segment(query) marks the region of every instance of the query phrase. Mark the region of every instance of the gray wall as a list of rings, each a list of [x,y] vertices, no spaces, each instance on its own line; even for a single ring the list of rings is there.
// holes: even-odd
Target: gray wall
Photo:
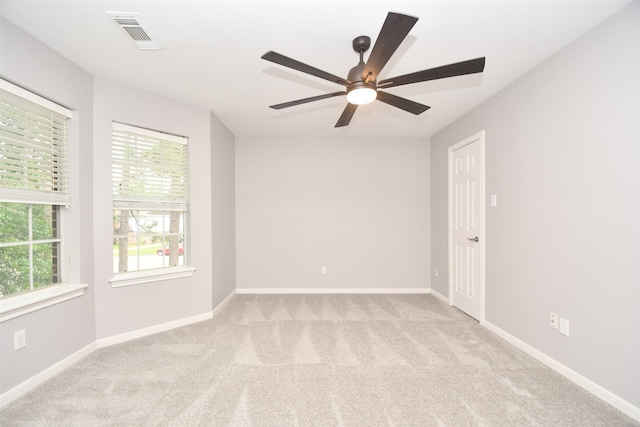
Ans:
[[[67,245],[69,252],[65,267],[69,281],[75,283],[92,283],[94,268],[92,255],[93,245],[92,176],[91,172],[92,158],[92,126],[93,78],[88,74],[6,20],[0,19],[0,75],[10,81],[49,98],[74,110],[74,118],[70,121],[69,154],[77,167],[72,174],[71,207],[66,211],[68,236]],[[95,288],[91,286],[82,297],[24,316],[0,323],[0,393],[5,392],[95,341],[95,322],[93,314]],[[26,329],[27,346],[19,351],[14,351],[13,339],[15,331]]]
[[[211,144],[210,112],[206,110],[115,83],[96,78],[94,88],[94,194],[101,194],[106,196],[94,198],[96,312],[97,338],[100,339],[212,311],[212,261]],[[111,187],[111,136],[112,121],[134,125],[188,137],[190,193],[188,226],[190,230],[188,242],[190,265],[196,268],[193,277],[160,281],[132,286],[113,288],[108,280],[112,277],[113,237]]]
[[[211,243],[213,246],[212,271],[213,276],[212,285],[213,308],[217,307],[221,302],[235,290],[236,282],[236,254],[235,231],[235,140],[233,135],[215,115],[210,114],[211,128],[211,173],[212,213],[211,217],[212,225]]]
[[[363,289],[406,288],[425,289],[429,287],[429,142],[423,139],[335,138],[236,138],[237,289],[267,288],[314,289],[355,288]],[[327,266],[327,275],[321,275],[321,266]]]
[[[486,130],[486,320],[640,408],[640,344],[640,245],[640,155],[638,101],[640,97],[640,3],[635,2],[615,16],[514,83],[484,104],[433,137],[431,154],[432,226],[432,266],[445,273],[432,280],[433,289],[447,296],[447,147],[481,130]],[[550,310],[571,321],[570,336],[566,338],[548,327]],[[488,197],[497,194],[498,206],[489,208]],[[491,67],[491,58],[487,58],[487,68]]]

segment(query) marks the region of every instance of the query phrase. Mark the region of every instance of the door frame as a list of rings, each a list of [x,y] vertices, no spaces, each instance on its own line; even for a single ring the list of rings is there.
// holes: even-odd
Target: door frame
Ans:
[[[472,143],[476,143],[480,144],[480,150],[482,169],[480,180],[481,205],[479,210],[481,218],[479,222],[482,238],[480,242],[482,254],[482,261],[480,265],[480,281],[479,285],[481,294],[481,306],[479,320],[480,325],[484,325],[485,319],[485,276],[486,254],[486,247],[485,243],[486,237],[485,227],[486,207],[485,198],[486,200],[485,179],[486,172],[485,151],[485,131],[483,130],[453,145],[448,148],[448,265],[449,305],[453,307],[453,273],[452,269],[453,249],[453,226],[454,222],[453,217],[453,154],[456,150]]]

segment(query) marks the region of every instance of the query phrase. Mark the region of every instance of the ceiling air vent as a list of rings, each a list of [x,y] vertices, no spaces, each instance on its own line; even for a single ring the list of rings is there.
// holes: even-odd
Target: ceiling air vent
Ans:
[[[151,38],[142,26],[136,12],[130,12],[124,13],[112,12],[107,12],[107,15],[121,28],[127,33],[137,47],[144,50],[150,50],[161,49]]]

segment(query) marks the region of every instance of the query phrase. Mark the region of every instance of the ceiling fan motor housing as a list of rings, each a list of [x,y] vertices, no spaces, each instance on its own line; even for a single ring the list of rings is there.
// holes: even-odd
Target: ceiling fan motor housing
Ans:
[[[346,89],[348,102],[356,104],[364,104],[372,101],[376,98],[377,90],[376,80],[371,81],[363,80],[362,76],[365,65],[362,61],[360,63],[351,69],[348,75],[348,79],[350,83]]]
[[[348,95],[350,92],[361,89],[368,89],[376,91],[377,86],[375,80],[371,81],[363,81],[362,75],[365,65],[362,61],[360,63],[351,69],[348,75],[348,79],[350,83],[347,87],[347,95],[348,99],[354,99]]]
[[[364,62],[360,62],[360,63],[351,69],[348,74],[347,80],[353,83],[350,87],[357,83],[364,83],[362,76],[365,66]],[[375,81],[372,81],[367,84],[375,88]]]

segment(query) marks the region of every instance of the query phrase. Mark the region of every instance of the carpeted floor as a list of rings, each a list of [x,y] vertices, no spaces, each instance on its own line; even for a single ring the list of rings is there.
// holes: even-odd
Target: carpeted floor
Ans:
[[[0,411],[0,426],[262,426],[637,426],[639,424],[499,338],[457,310],[428,295],[237,295],[211,320],[99,350]]]

